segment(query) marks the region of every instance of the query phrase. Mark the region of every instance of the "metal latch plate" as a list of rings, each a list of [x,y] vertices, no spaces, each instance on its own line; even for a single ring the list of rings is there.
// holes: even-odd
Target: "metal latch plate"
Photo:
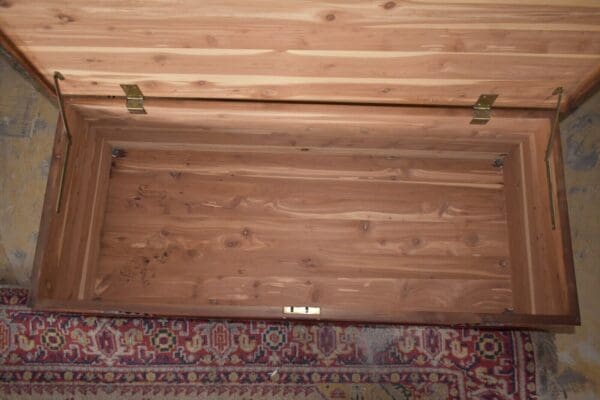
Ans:
[[[283,309],[283,313],[285,314],[302,315],[320,315],[320,307],[298,306],[285,306]]]

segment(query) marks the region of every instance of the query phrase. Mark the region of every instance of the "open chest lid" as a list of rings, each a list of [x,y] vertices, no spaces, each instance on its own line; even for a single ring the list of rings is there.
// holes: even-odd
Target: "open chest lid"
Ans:
[[[1,0],[0,5],[0,39],[13,55],[29,66],[45,87],[51,89],[52,74],[58,70],[64,75],[63,92],[67,95],[124,96],[120,84],[137,84],[147,97],[202,98],[472,106],[481,93],[497,93],[496,107],[551,108],[557,103],[551,92],[560,85],[566,91],[565,106],[571,105],[596,83],[600,70],[600,3],[592,0],[458,1],[407,2],[390,0],[348,3],[319,1],[283,2],[202,1],[184,0],[173,2],[156,1],[72,0],[68,2],[45,0]]]

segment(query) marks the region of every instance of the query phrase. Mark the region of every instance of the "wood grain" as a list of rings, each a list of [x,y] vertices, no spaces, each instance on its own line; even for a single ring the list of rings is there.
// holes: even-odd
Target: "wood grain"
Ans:
[[[101,302],[92,300],[68,301],[56,299],[41,299],[35,304],[38,309],[67,312],[74,312],[86,315],[94,315],[101,314],[118,317],[129,316],[187,316],[196,317],[201,314],[206,317],[217,318],[227,315],[229,319],[287,319],[282,314],[282,308],[274,306],[245,306],[213,305],[206,307],[181,303],[173,304],[146,301],[138,303],[129,303],[118,300]],[[483,313],[456,311],[433,312],[429,311],[410,311],[402,309],[389,309],[384,311],[377,310],[365,315],[361,320],[365,322],[390,323],[428,324],[459,326],[479,326],[497,328],[560,329],[564,330],[565,326],[579,323],[570,315],[552,315],[509,312],[499,313],[495,312]],[[322,310],[318,319],[329,321],[357,321],[354,310],[347,308],[342,307]],[[315,316],[307,316],[297,315],[292,318],[302,320],[315,319]],[[152,309],[152,313],[147,312]]]
[[[160,173],[165,172],[195,176],[209,176],[292,180],[305,179],[316,181],[362,181],[367,182],[416,184],[438,186],[454,186],[502,189],[502,171],[491,169],[489,160],[445,160],[421,158],[403,158],[399,156],[366,154],[338,154],[339,148],[330,147],[325,151],[312,151],[308,148],[304,148],[299,151],[287,152],[285,148],[274,146],[194,146],[186,145],[165,147],[158,144],[152,149],[140,148],[138,143],[134,143],[123,149],[123,157],[118,157],[113,165],[119,172],[132,175],[150,170]],[[188,150],[195,147],[195,151]]]
[[[55,229],[44,247],[35,307],[98,312],[130,311],[206,316],[280,318],[283,305],[298,304],[322,307],[320,318],[390,322],[507,324],[521,326],[545,323],[570,324],[578,322],[566,249],[547,250],[562,245],[563,219],[555,232],[550,229],[542,146],[549,135],[549,112],[498,111],[487,126],[471,126],[469,110],[296,104],[243,104],[228,102],[149,100],[146,116],[130,116],[120,100],[71,98],[68,102],[69,113],[78,116],[77,136],[78,156],[70,167],[66,193],[70,215],[55,215]],[[505,168],[493,164],[499,158],[504,159]],[[529,261],[521,257],[528,250],[532,255]]]
[[[152,171],[120,174],[113,169],[113,177],[120,187],[108,200],[110,206],[127,205],[124,213],[142,212],[182,215],[194,213],[204,216],[218,217],[235,216],[244,213],[255,213],[259,216],[272,216],[280,218],[351,219],[371,219],[377,221],[415,221],[440,222],[448,220],[465,222],[476,221],[501,222],[504,217],[504,203],[497,192],[464,187],[456,189],[451,186],[408,184],[390,182],[326,181],[306,179],[290,180],[283,178],[239,178],[235,176],[219,177],[180,173],[176,171],[156,173]],[[204,188],[196,191],[194,187]]]
[[[5,53],[15,62],[18,63],[21,68],[28,76],[33,86],[48,98],[55,102],[55,93],[53,85],[48,80],[31,62],[27,57],[5,34],[0,27],[0,46]]]
[[[557,230],[554,239],[558,245],[562,245],[563,251],[563,258],[559,264],[560,273],[559,273],[561,289],[563,293],[562,298],[565,303],[562,309],[566,311],[565,314],[569,315],[573,321],[573,324],[581,325],[580,311],[577,290],[571,233],[568,210],[566,186],[564,173],[562,143],[560,135],[560,126],[557,126],[557,135],[552,156],[554,168],[554,176],[556,188],[557,210],[557,215],[560,220],[558,226],[561,228]]]
[[[64,155],[65,137],[63,130],[62,120],[59,116],[57,123],[50,165],[46,187],[34,262],[32,273],[32,279],[30,295],[28,301],[30,305],[34,305],[38,302],[40,297],[52,297],[48,292],[48,288],[44,289],[46,282],[41,278],[45,271],[53,269],[53,265],[57,264],[57,260],[49,254],[56,249],[55,241],[57,233],[57,226],[55,206],[56,205],[60,176],[61,160]],[[43,291],[44,295],[40,296],[39,291]]]
[[[446,232],[440,232],[439,226],[423,223],[406,223],[400,232],[397,223],[383,223],[375,224],[364,221],[325,221],[321,220],[285,221],[274,219],[263,219],[250,221],[209,219],[189,217],[184,219],[172,216],[161,218],[134,217],[126,219],[131,223],[118,222],[120,215],[109,215],[105,224],[102,241],[105,250],[116,257],[123,257],[123,263],[146,261],[150,263],[163,262],[167,257],[178,258],[173,267],[183,272],[195,263],[218,266],[204,271],[190,271],[202,275],[214,276],[237,272],[247,263],[246,256],[258,257],[268,261],[270,252],[282,253],[277,257],[271,257],[269,264],[288,264],[291,273],[305,274],[312,271],[320,273],[335,272],[330,266],[346,265],[349,273],[359,274],[372,268],[395,274],[395,270],[421,276],[455,275],[476,278],[499,278],[508,276],[505,236],[501,228],[477,224],[452,227]],[[274,270],[265,265],[257,272],[267,276]],[[313,257],[303,256],[298,247],[310,249]],[[228,258],[227,264],[214,257]],[[164,249],[170,249],[168,256],[164,255]],[[115,264],[106,263],[111,269]]]
[[[555,153],[561,149],[559,144],[555,148],[551,161],[554,203],[556,207],[557,223],[556,229],[552,229],[552,225],[548,222],[550,218],[550,203],[547,195],[537,190],[531,190],[529,207],[530,221],[533,225],[535,230],[533,238],[532,250],[537,256],[538,261],[532,264],[535,289],[533,299],[537,306],[537,311],[541,313],[570,313],[575,316],[579,314],[574,312],[577,302],[573,277],[572,250],[570,246],[565,246],[563,229],[569,230],[562,225],[568,222],[566,202],[562,194],[560,204],[558,200],[558,189],[564,191],[564,184],[556,185],[562,178],[562,166],[556,162],[561,160],[561,156]],[[530,147],[529,151],[524,153],[526,158],[533,157],[537,154],[544,154],[552,125],[548,122],[547,128],[532,136],[528,143]],[[525,178],[529,181],[528,186],[542,188],[547,192],[547,182],[545,165],[540,163],[525,170]],[[561,141],[559,132],[554,140]]]
[[[290,156],[256,145],[257,152],[172,150],[131,147],[122,142],[112,165],[94,297],[111,300],[125,296],[136,302],[136,294],[150,298],[176,292],[189,301],[207,305],[223,301],[238,305],[310,304],[362,306],[366,310],[374,305],[390,307],[389,300],[377,293],[403,292],[392,306],[415,310],[422,300],[419,296],[434,296],[428,283],[436,287],[460,278],[464,280],[454,293],[439,291],[425,309],[441,310],[460,306],[479,311],[502,310],[511,305],[502,175],[488,160],[465,161],[437,159],[403,159],[372,156],[342,156],[304,152]],[[434,233],[445,229],[452,229],[451,237]],[[490,288],[497,296],[488,296]]]
[[[86,242],[83,232],[86,224],[86,209],[79,204],[85,204],[88,186],[82,184],[82,179],[86,178],[94,158],[93,153],[97,146],[96,137],[87,135],[87,126],[81,114],[70,106],[66,111],[66,116],[73,131],[73,140],[65,176],[61,204],[61,212],[57,213],[55,208],[56,204],[61,170],[65,153],[66,137],[63,131],[62,123],[58,123],[51,167],[49,175],[42,219],[33,275],[33,303],[37,302],[37,297],[46,298],[75,299],[82,274],[81,254],[79,250]]]
[[[530,222],[530,212],[529,205],[532,190],[525,178],[525,167],[524,152],[528,150],[522,143],[514,149],[504,160],[504,175],[507,215],[507,223],[509,242],[513,273],[511,275],[513,282],[515,311],[520,312],[536,311],[536,305],[533,301],[536,292],[535,279],[533,268],[534,258],[532,246],[532,236],[536,234],[534,228]]]
[[[358,321],[365,315],[372,313],[383,315],[394,314],[394,310],[440,312],[456,309],[466,312],[493,312],[500,313],[511,304],[511,289],[509,280],[423,279],[390,279],[340,278],[320,277],[307,284],[306,278],[286,277],[286,283],[282,285],[282,278],[278,276],[262,278],[259,282],[253,277],[233,277],[219,279],[208,279],[200,283],[191,282],[185,283],[168,281],[160,285],[153,281],[146,285],[136,283],[127,285],[131,294],[122,289],[111,287],[107,290],[106,300],[115,302],[150,303],[159,301],[165,305],[187,303],[200,307],[225,305],[230,306],[273,306],[279,304],[299,304],[313,306],[319,306],[324,309],[352,309]]]
[[[122,95],[119,83],[137,83],[147,96],[330,101],[411,104],[472,105],[481,93],[498,93],[498,106],[553,108],[552,90],[559,85],[577,96],[595,80],[600,62],[600,5],[593,1],[478,1],[474,2],[454,1],[357,1],[353,2],[304,0],[285,5],[267,0],[248,3],[237,0],[219,1],[180,1],[176,7],[159,1],[147,1],[141,6],[132,1],[93,1],[73,0],[67,4],[49,0],[10,0],[0,10],[0,27],[47,79],[56,69],[65,74],[64,91],[69,94],[90,95]]]

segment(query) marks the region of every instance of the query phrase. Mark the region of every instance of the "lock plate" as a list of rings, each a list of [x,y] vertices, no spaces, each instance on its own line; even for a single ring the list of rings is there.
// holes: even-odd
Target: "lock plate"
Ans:
[[[298,306],[286,306],[282,309],[284,314],[297,315],[320,315],[320,307]]]

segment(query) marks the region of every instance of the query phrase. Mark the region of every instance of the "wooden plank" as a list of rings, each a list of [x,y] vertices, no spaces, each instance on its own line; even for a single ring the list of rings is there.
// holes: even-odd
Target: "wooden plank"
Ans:
[[[88,211],[87,216],[83,220],[85,229],[87,227],[87,240],[81,240],[85,245],[85,250],[82,251],[82,259],[78,262],[81,273],[77,295],[77,299],[83,299],[90,290],[91,280],[90,275],[95,272],[100,250],[100,243],[98,238],[101,237],[103,225],[105,218],[106,204],[111,167],[112,147],[100,136],[95,136],[98,141],[96,145],[92,166],[93,170],[90,174],[92,178],[92,183],[89,196],[84,203],[78,206]]]
[[[233,176],[221,177],[195,175],[182,173],[174,175],[168,172],[144,171],[140,173],[122,173],[112,170],[112,180],[120,183],[110,186],[116,190],[108,196],[109,209],[120,209],[131,214],[141,213],[178,215],[183,216],[191,214],[202,216],[219,217],[246,215],[269,216],[292,219],[301,218],[332,219],[369,219],[373,221],[421,221],[432,222],[455,221],[465,222],[472,221],[504,222],[505,214],[502,192],[483,190],[479,188],[406,184],[392,182],[358,183],[339,181],[310,181],[303,184],[282,179],[249,178]],[[193,190],[194,186],[203,190]]]
[[[147,96],[366,102],[405,104],[472,105],[481,93],[499,93],[498,106],[553,108],[552,90],[557,86],[564,86],[567,94],[580,93],[595,79],[600,63],[600,7],[597,2],[579,2],[559,1],[544,3],[532,0],[522,2],[484,1],[465,3],[461,1],[383,2],[358,1],[353,3],[304,0],[285,6],[269,0],[249,3],[237,1],[181,1],[176,8],[157,1],[148,1],[141,7],[131,1],[75,1],[58,5],[50,0],[13,0],[4,3],[0,17],[0,27],[47,80],[57,68],[67,77],[63,87],[68,94],[103,95],[122,95],[119,83],[138,83]]]
[[[519,145],[504,159],[504,176],[507,216],[507,225],[511,259],[513,296],[515,309],[516,312],[535,312],[537,305],[533,300],[536,295],[537,288],[535,284],[535,280],[533,263],[538,261],[533,248],[533,237],[536,231],[531,221],[531,211],[529,207],[531,194],[533,187],[529,186],[525,176],[526,170],[530,167],[525,162],[524,152],[529,150],[523,145]]]
[[[260,135],[261,141],[274,136],[282,136],[286,133],[303,134],[307,138],[327,136],[330,141],[334,135],[339,143],[349,138],[356,139],[363,137],[360,143],[353,142],[352,147],[365,147],[364,140],[375,141],[382,136],[389,140],[394,136],[398,141],[407,136],[412,141],[436,140],[448,145],[452,142],[470,139],[471,143],[492,143],[499,146],[508,142],[516,145],[547,120],[547,112],[538,110],[495,110],[493,119],[485,125],[471,125],[472,110],[464,108],[370,105],[344,105],[271,102],[201,101],[174,99],[146,99],[145,104],[148,114],[142,116],[129,114],[124,106],[124,100],[118,101],[95,97],[78,97],[71,100],[94,124],[94,129],[109,128],[116,132],[128,130],[128,135],[151,135],[153,143],[161,140],[156,128],[183,131],[210,136],[211,133],[226,134],[238,133]],[[287,145],[302,147],[289,138]],[[387,147],[394,147],[394,142],[387,142]],[[240,135],[232,144],[244,138]],[[129,130],[128,126],[135,126],[136,130]]]
[[[452,80],[467,81],[480,74],[481,69],[487,70],[486,80],[500,80],[506,76],[505,70],[513,66],[513,80],[523,80],[529,77],[527,68],[539,68],[537,80],[557,79],[570,73],[584,73],[591,67],[597,65],[600,58],[597,54],[573,56],[559,55],[531,56],[525,68],[519,65],[520,59],[527,58],[527,54],[504,54],[483,58],[488,53],[444,53],[389,51],[313,50],[293,50],[281,51],[266,49],[205,49],[164,51],[154,48],[130,49],[126,48],[82,47],[73,49],[40,46],[29,49],[36,52],[41,62],[70,65],[90,53],[97,53],[92,64],[94,68],[86,73],[96,76],[100,79],[115,72],[114,62],[118,60],[121,64],[116,73],[126,76],[141,72],[135,69],[139,65],[156,65],[164,75],[176,77],[195,76],[198,81],[198,70],[219,71],[219,75],[239,76],[239,65],[246,65],[244,75],[276,79],[290,74],[290,65],[306,65],[293,75],[301,82],[313,77],[329,78],[333,81],[353,78],[362,79],[367,83],[374,77],[386,78],[393,82],[397,79],[415,80],[420,79],[424,80],[439,79],[441,74]],[[65,68],[65,74],[78,75],[86,72]],[[542,70],[549,63],[554,64],[552,69]],[[315,58],[320,59],[318,64],[310,61]],[[573,66],[573,60],[577,60],[578,64]]]
[[[235,219],[213,219],[198,217],[181,218],[170,216],[155,217],[151,219],[144,216],[131,216],[125,219],[119,214],[109,213],[105,222],[101,244],[114,255],[163,260],[162,249],[173,245],[183,262],[207,262],[211,252],[230,252],[232,259],[241,253],[260,253],[289,246],[289,253],[284,254],[285,258],[295,258],[290,255],[298,250],[293,248],[301,245],[316,253],[335,254],[348,261],[347,253],[355,252],[359,255],[386,255],[399,265],[411,261],[400,259],[405,256],[416,262],[422,256],[440,264],[444,262],[453,263],[452,257],[480,257],[489,257],[497,261],[489,271],[475,270],[469,272],[475,276],[505,276],[508,261],[502,262],[508,255],[505,229],[501,226],[482,223],[450,224],[443,229],[438,224],[424,223],[404,223],[400,225],[393,222],[372,223],[364,220],[351,221],[343,220],[310,220],[293,221],[271,218],[241,220]],[[317,257],[309,261],[302,257],[297,257],[294,262],[310,269],[319,267]],[[345,262],[363,268],[361,262]],[[364,263],[364,268],[369,268],[370,263]]]
[[[94,128],[116,146],[121,146],[125,138],[128,146],[143,147],[149,142],[154,147],[161,145],[164,151],[191,147],[208,151],[218,151],[224,146],[229,149],[236,145],[239,151],[257,151],[256,143],[263,147],[270,146],[271,152],[315,152],[344,155],[377,155],[394,157],[441,158],[477,158],[492,160],[509,152],[545,120],[533,112],[509,112],[510,117],[499,110],[494,113],[499,116],[485,125],[469,125],[472,115],[470,110],[435,108],[435,119],[431,109],[416,107],[352,106],[262,103],[209,102],[149,100],[146,107],[148,114],[141,117],[128,114],[122,103],[89,98],[76,100],[94,122]],[[129,129],[129,125],[135,125],[136,129]]]
[[[57,122],[56,131],[48,175],[46,187],[34,262],[33,264],[31,288],[28,300],[30,305],[35,305],[39,300],[41,290],[42,292],[42,297],[50,297],[46,283],[42,276],[46,270],[53,269],[52,265],[57,262],[56,258],[53,258],[51,254],[54,250],[56,236],[57,234],[56,205],[62,162],[62,157],[64,157],[65,135],[62,134],[64,128],[63,127],[61,118],[59,117]]]
[[[92,313],[96,314],[100,313],[117,316],[196,316],[201,315],[215,319],[227,314],[231,318],[240,318],[281,319],[282,307],[270,306],[211,305],[207,306],[176,304],[166,304],[161,302],[125,303],[121,301],[102,301],[94,300],[70,301],[43,299],[36,303],[36,308],[47,310]],[[503,312],[480,313],[453,311],[434,312],[426,311],[411,311],[394,309],[385,311],[379,310],[365,316],[361,321],[368,322],[377,322],[396,323],[401,320],[405,323],[462,326],[479,326],[501,328],[505,327],[547,329],[564,325],[578,324],[571,315],[551,315]],[[283,318],[302,320],[313,319],[329,321],[356,321],[354,310],[342,307],[322,311],[319,317],[296,315]],[[148,314],[149,309],[153,310],[152,314]]]
[[[5,52],[14,62],[18,64],[31,80],[33,83],[35,88],[40,90],[44,95],[53,100],[55,99],[55,94],[53,85],[50,82],[31,62],[27,57],[12,41],[2,30],[0,26],[0,46],[3,53]]]
[[[91,154],[85,148],[93,150],[93,146],[86,146],[85,140],[91,138],[86,134],[87,127],[81,115],[74,108],[69,108],[66,112],[70,127],[75,132],[66,171],[61,202],[61,211],[57,213],[56,209],[61,175],[66,146],[66,136],[63,131],[62,122],[58,124],[52,160],[40,229],[40,237],[36,251],[33,278],[33,301],[36,302],[38,297],[47,298],[75,298],[81,272],[79,264],[73,262],[78,255],[77,247],[86,241],[81,240],[81,235],[76,236],[77,240],[73,239],[74,230],[81,229],[82,219],[73,218],[74,214],[84,215],[85,211],[79,204],[85,196],[85,191],[80,188],[82,176],[76,172],[86,164],[82,159]],[[89,157],[87,162],[91,161],[94,157]]]
[[[546,171],[544,156],[550,132],[552,116],[549,112],[546,124],[524,141],[521,147],[509,155],[506,161],[510,163],[505,170],[508,226],[513,273],[513,289],[515,306],[518,312],[530,312],[538,314],[559,315],[569,315],[574,323],[579,323],[570,239],[565,239],[565,228],[568,232],[568,220],[564,198],[564,188],[560,147],[555,148],[552,160],[552,170],[553,200],[556,207],[557,223],[556,229],[552,228]]]
[[[162,283],[152,281],[148,284],[130,284],[123,288],[109,287],[100,299],[105,298],[109,301],[117,301],[137,303],[150,302],[160,299],[163,304],[175,304],[183,302],[200,306],[212,305],[281,306],[297,304],[302,305],[319,305],[323,308],[341,308],[352,309],[357,317],[373,312],[388,314],[394,309],[409,311],[431,311],[462,310],[466,312],[503,312],[505,308],[511,306],[511,295],[510,282],[506,280],[424,279],[398,279],[336,278],[319,277],[308,285],[305,277],[285,277],[285,283],[278,277],[265,277],[260,279],[260,285],[256,285],[257,280],[252,277],[238,277],[234,276],[197,283],[192,281],[169,281]]]
[[[466,279],[493,279],[508,278],[510,263],[507,248],[505,227],[481,224],[446,227],[447,234],[438,233],[445,228],[434,224],[414,223],[404,224],[361,221],[284,221],[276,219],[244,220],[235,219],[223,221],[205,218],[169,218],[129,217],[108,214],[102,238],[102,253],[99,270],[116,278],[120,272],[145,269],[158,274],[155,278],[158,282],[173,279],[194,280],[226,276],[249,275],[264,277],[279,275],[298,277],[316,274],[320,276],[453,278],[462,277]]]
[[[507,258],[499,257],[411,256],[395,257],[374,252],[362,254],[355,248],[348,252],[315,250],[310,258],[303,250],[294,250],[287,242],[276,251],[238,251],[236,255],[230,250],[228,255],[221,251],[204,250],[201,246],[191,247],[190,252],[195,250],[204,255],[191,260],[181,256],[189,253],[176,245],[172,246],[166,257],[164,248],[141,251],[129,248],[129,252],[106,246],[100,260],[99,270],[94,282],[94,290],[91,295],[103,298],[110,297],[109,293],[118,293],[124,297],[138,293],[142,296],[156,291],[153,287],[175,287],[179,284],[186,285],[190,283],[209,284],[233,277],[243,278],[257,286],[268,280],[278,281],[281,287],[317,283],[326,278],[363,280],[365,284],[372,280],[435,279],[480,280],[509,281],[507,269],[499,264]],[[237,290],[237,286],[226,288],[225,293]],[[301,246],[313,245],[309,242],[302,241]],[[332,246],[338,243],[330,242],[322,246]],[[284,256],[278,256],[284,251],[290,251]],[[245,292],[245,300],[251,297]],[[252,288],[248,285],[244,290]],[[124,237],[118,232],[119,237]]]
[[[558,1],[554,4],[535,2],[504,4],[499,1],[484,1],[466,6],[464,2],[415,2],[403,4],[388,2],[388,9],[372,2],[358,1],[351,5],[344,2],[298,1],[291,5],[283,5],[270,1],[261,1],[250,4],[233,1],[205,1],[201,6],[188,1],[181,2],[179,9],[186,8],[186,13],[176,12],[159,1],[147,1],[141,9],[130,2],[115,1],[95,2],[76,2],[58,8],[51,0],[33,2],[13,1],[3,13],[16,17],[9,25],[17,27],[27,26],[22,14],[29,13],[29,27],[24,31],[29,42],[40,41],[41,45],[95,46],[108,44],[105,39],[118,34],[134,47],[141,47],[159,36],[163,48],[193,49],[190,43],[203,43],[206,48],[257,49],[256,43],[264,43],[266,47],[281,50],[289,48],[326,50],[417,50],[431,49],[454,52],[523,53],[544,53],[546,42],[550,53],[581,54],[596,54],[597,43],[581,33],[598,32],[597,23],[598,5],[592,0],[586,4]],[[90,27],[87,36],[67,35],[65,30],[78,31],[82,26]],[[405,40],[392,40],[400,32],[413,33]],[[289,35],[271,35],[276,29],[285,29]],[[158,23],[166,14],[169,18],[170,24]],[[532,31],[540,31],[534,36],[524,34]],[[572,47],[572,41],[582,45],[577,48]],[[509,38],[503,37],[501,32],[506,32]],[[438,41],[435,45],[426,46],[433,41]],[[56,43],[57,36],[64,40]],[[357,40],[349,42],[348,37]]]
[[[149,148],[140,148],[135,145],[119,148],[119,156],[114,159],[113,170],[127,174],[135,174],[150,170],[158,172],[167,172],[178,177],[182,174],[219,176],[224,177],[234,175],[240,177],[270,179],[332,181],[336,180],[369,182],[426,184],[436,186],[453,186],[495,189],[502,189],[502,170],[494,169],[490,160],[452,160],[417,158],[403,158],[396,156],[377,156],[372,153],[367,155],[359,154],[353,155],[337,154],[332,146],[322,153],[307,150],[288,153],[283,149],[266,146],[236,146],[202,147],[195,151],[189,150],[196,146],[186,145],[163,148],[159,145],[148,145]]]
[[[573,250],[568,210],[566,186],[564,173],[562,144],[560,134],[560,126],[556,126],[558,130],[555,140],[552,158],[556,192],[556,208],[559,228],[556,233],[557,239],[555,239],[558,246],[562,245],[563,251],[563,258],[559,275],[562,279],[561,283],[563,287],[566,314],[572,318],[574,325],[581,325],[579,304],[577,292],[577,284],[575,274]]]
[[[563,224],[568,222],[566,203],[564,199],[564,187],[561,168],[555,163],[561,160],[560,145],[556,146],[551,159],[553,194],[553,198],[556,214],[556,229],[552,228],[545,163],[543,159],[551,129],[551,123],[550,118],[546,127],[532,136],[528,143],[530,149],[526,156],[532,158],[539,154],[536,160],[524,173],[530,187],[536,187],[542,190],[530,190],[530,223],[534,226],[535,234],[532,238],[532,250],[537,253],[538,261],[532,264],[535,290],[533,300],[536,305],[537,312],[551,314],[570,314],[578,318],[575,283],[573,279],[572,260],[572,250],[569,239],[565,240],[563,232]],[[555,141],[560,141],[560,135],[556,136]],[[557,202],[560,195],[561,203]]]
[[[102,127],[94,131],[105,136],[115,147],[158,148],[166,152],[191,148],[198,151],[213,152],[234,151],[248,153],[261,153],[268,152],[287,155],[292,157],[296,154],[309,152],[316,155],[347,156],[374,156],[393,159],[410,158],[437,158],[461,160],[493,160],[510,151],[519,141],[519,134],[482,141],[478,134],[466,133],[464,137],[452,138],[445,132],[441,135],[437,133],[427,134],[424,128],[422,133],[405,131],[400,135],[389,126],[385,128],[376,127],[350,131],[345,136],[337,136],[344,129],[340,127],[299,127],[267,132],[269,127],[261,126],[255,127],[249,122],[245,128],[235,128],[211,129],[207,132],[201,132],[201,143],[186,143],[186,139],[195,138],[203,128],[176,130],[170,132],[167,137],[161,129],[141,129],[131,134],[131,138],[123,138],[124,127]],[[258,140],[263,144],[259,147],[255,145]]]

